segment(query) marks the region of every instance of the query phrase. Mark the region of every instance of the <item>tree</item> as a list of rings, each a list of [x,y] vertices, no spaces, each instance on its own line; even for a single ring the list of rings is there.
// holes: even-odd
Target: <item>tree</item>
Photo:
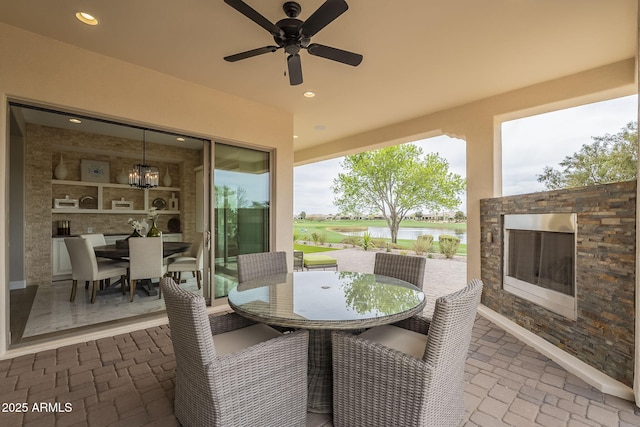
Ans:
[[[410,211],[423,208],[430,210],[456,208],[460,203],[459,195],[465,189],[465,181],[461,176],[449,172],[448,162],[435,154],[428,154],[423,157],[422,149],[412,144],[405,144],[353,155],[345,157],[341,165],[344,171],[333,182],[334,204],[345,212],[355,213],[365,211],[383,215],[390,230],[392,242],[396,243],[400,223]]]
[[[300,216],[299,214],[300,219],[304,220],[306,219],[306,215],[307,215],[305,211],[301,211]]]
[[[547,190],[578,187],[633,180],[637,179],[638,157],[638,135],[637,122],[630,122],[618,133],[614,135],[607,134],[603,136],[593,137],[593,143],[583,145],[579,151],[570,156],[566,156],[559,164],[563,168],[562,172],[551,167],[545,166],[542,174],[538,175],[537,180],[545,185]]]

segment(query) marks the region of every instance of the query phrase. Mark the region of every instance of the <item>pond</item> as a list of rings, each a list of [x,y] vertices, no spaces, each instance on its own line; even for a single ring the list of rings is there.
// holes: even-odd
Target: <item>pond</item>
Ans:
[[[407,227],[400,227],[398,233],[398,239],[407,240],[417,240],[417,236],[424,234],[432,235],[434,238],[434,242],[438,241],[438,236],[443,235],[453,235],[460,238],[462,244],[467,244],[467,235],[466,230],[439,228],[433,228],[427,227],[423,228]],[[368,231],[371,236],[377,238],[390,238],[391,236],[389,228],[385,227],[368,227]],[[354,236],[363,236],[364,230],[359,232],[342,232],[342,234]]]

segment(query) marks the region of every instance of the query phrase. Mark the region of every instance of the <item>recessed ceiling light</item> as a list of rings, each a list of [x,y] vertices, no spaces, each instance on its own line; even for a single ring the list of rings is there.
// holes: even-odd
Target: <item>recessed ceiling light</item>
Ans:
[[[84,12],[77,12],[75,15],[78,20],[85,24],[93,26],[98,25],[98,21],[95,17],[88,13]]]
[[[312,98],[316,96],[316,94],[315,93],[311,91],[307,91],[306,93],[305,91],[303,95],[308,98]]]
[[[70,120],[69,118],[69,122],[76,124],[78,124],[82,123],[80,119],[75,118],[71,118]]]
[[[298,135],[293,135],[293,138],[296,139],[298,138]]]
[[[181,137],[177,137],[177,139],[176,137],[177,141],[184,142],[185,140],[185,138]]]

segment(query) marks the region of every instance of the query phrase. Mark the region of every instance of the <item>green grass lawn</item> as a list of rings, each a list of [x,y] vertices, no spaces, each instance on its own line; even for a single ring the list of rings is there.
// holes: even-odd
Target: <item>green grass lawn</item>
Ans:
[[[306,253],[319,252],[330,250],[343,249],[344,245],[343,241],[347,236],[336,230],[349,228],[386,227],[387,225],[384,220],[349,220],[327,221],[316,221],[296,220],[294,223],[294,233],[300,243],[296,243],[294,246],[296,250],[302,250]],[[455,230],[466,230],[466,223],[433,223],[411,220],[403,220],[400,227],[427,228],[437,228]],[[316,246],[311,237],[314,232],[324,237],[325,244],[332,244],[331,248]],[[411,250],[411,247],[415,241],[411,240],[398,240],[397,244],[397,248],[403,250]],[[466,244],[461,244],[457,252],[458,255],[466,255]],[[439,251],[438,246],[438,242],[434,241],[432,251],[437,253]],[[390,239],[376,239],[379,240],[384,240],[384,244],[390,243]],[[308,244],[302,244],[305,240]]]

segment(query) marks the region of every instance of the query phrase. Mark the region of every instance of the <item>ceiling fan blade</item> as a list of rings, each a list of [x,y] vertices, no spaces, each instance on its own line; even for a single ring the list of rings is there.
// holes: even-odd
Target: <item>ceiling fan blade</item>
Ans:
[[[320,44],[312,43],[307,48],[309,54],[321,57],[342,63],[354,66],[358,66],[364,57],[362,55]]]
[[[347,3],[343,0],[328,0],[320,6],[303,24],[301,28],[301,33],[306,37],[310,38],[334,20],[348,9]]]
[[[225,60],[229,62],[234,62],[267,53],[274,52],[280,48],[276,46],[267,46],[263,47],[247,51],[224,57],[224,61]]]
[[[224,0],[225,2],[236,10],[262,27],[273,35],[278,36],[282,35],[282,30],[244,2],[241,0]]]
[[[290,82],[292,86],[301,84],[303,82],[301,62],[299,54],[296,54],[287,56],[288,71]]]

